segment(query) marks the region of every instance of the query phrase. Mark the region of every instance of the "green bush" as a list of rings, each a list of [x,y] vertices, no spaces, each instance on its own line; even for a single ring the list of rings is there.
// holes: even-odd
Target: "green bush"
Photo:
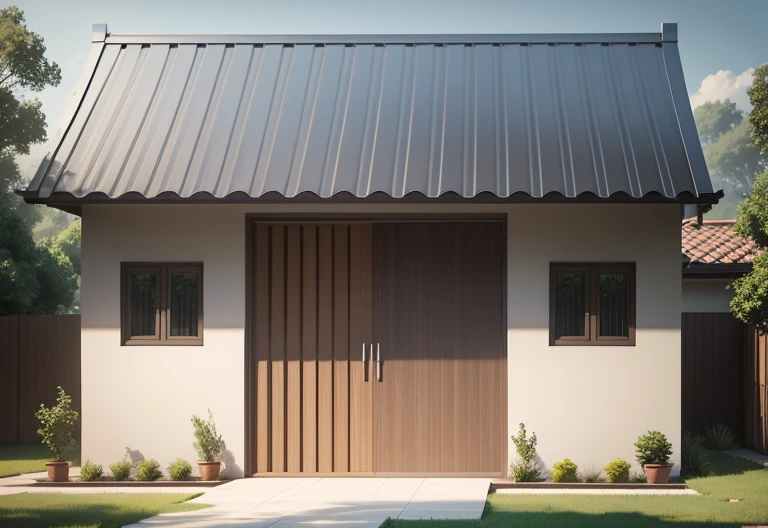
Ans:
[[[119,481],[123,481],[129,479],[133,467],[130,461],[123,459],[109,466],[115,480]]]
[[[631,472],[629,476],[629,482],[636,483],[646,483],[647,479],[644,473],[639,473]]]
[[[706,427],[705,430],[706,442],[709,448],[715,450],[726,450],[736,448],[736,435],[732,429],[721,423],[719,423],[712,427]]]
[[[187,480],[191,477],[192,468],[191,464],[183,459],[178,458],[168,466],[168,472],[171,479],[175,481],[180,481]]]
[[[100,480],[103,475],[103,469],[101,465],[97,465],[92,463],[88,459],[82,466],[80,470],[80,481],[91,481]]]
[[[586,483],[594,483],[605,482],[601,477],[602,472],[598,469],[595,469],[592,465],[582,472],[581,479]]]
[[[163,475],[158,461],[154,459],[145,459],[137,464],[136,471],[136,478],[140,481],[154,481],[160,479]]]
[[[40,435],[43,444],[49,448],[53,455],[53,460],[57,462],[63,461],[64,454],[75,446],[72,437],[75,422],[78,417],[78,413],[71,409],[72,398],[59,386],[58,391],[57,404],[47,409],[43,403],[35,414],[36,418],[40,421],[42,427],[36,431]]]
[[[219,456],[226,447],[221,435],[217,433],[215,424],[210,409],[209,412],[209,420],[205,421],[197,416],[193,416],[191,420],[194,428],[194,434],[196,441],[192,444],[198,454],[199,461],[212,462]]]
[[[635,444],[636,450],[636,458],[639,464],[644,468],[646,464],[667,464],[672,454],[672,445],[667,439],[665,435],[658,431],[650,431],[646,434],[640,436]]]
[[[696,435],[692,435],[689,431],[685,431],[682,438],[682,471],[685,477],[702,476],[706,476],[712,474],[712,465],[702,437]]]
[[[631,465],[627,462],[617,458],[608,464],[604,469],[607,476],[607,481],[610,483],[624,483],[629,482],[629,474]]]
[[[579,480],[577,471],[578,469],[576,464],[569,459],[565,459],[562,461],[558,462],[553,465],[552,478],[554,482],[578,482]]]
[[[535,462],[537,438],[534,432],[528,440],[525,425],[520,422],[518,435],[511,437],[517,452],[517,459],[511,466],[511,473],[515,482],[530,482],[540,480],[540,472],[537,463]]]

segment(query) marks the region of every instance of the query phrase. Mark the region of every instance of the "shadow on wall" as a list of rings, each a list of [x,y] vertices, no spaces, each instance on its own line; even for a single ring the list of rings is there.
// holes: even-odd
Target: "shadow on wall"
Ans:
[[[223,463],[222,474],[222,478],[238,478],[244,476],[243,470],[236,463],[233,453],[229,449],[225,449],[220,458]]]
[[[133,450],[126,446],[125,451],[125,456],[134,466],[146,458],[144,456],[139,450]]]

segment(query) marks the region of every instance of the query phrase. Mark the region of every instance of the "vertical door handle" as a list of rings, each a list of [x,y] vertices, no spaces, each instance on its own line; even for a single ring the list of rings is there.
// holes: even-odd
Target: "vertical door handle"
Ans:
[[[376,352],[377,356],[376,357],[376,373],[377,381],[380,382],[382,381],[382,375],[381,368],[382,364],[380,352],[380,345],[381,344],[377,343]]]
[[[364,382],[368,382],[369,381],[368,376],[368,370],[366,360],[366,344],[362,342],[362,361],[364,373]]]

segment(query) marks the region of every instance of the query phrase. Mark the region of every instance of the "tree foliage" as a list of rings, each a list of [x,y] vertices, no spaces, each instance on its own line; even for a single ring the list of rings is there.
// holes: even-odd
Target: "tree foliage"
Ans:
[[[736,104],[728,99],[724,101],[709,101],[696,108],[694,112],[694,116],[701,142],[705,146],[710,144],[717,140],[720,136],[729,131],[737,125],[743,120],[743,113],[736,108]]]
[[[768,251],[753,259],[753,271],[734,281],[732,285],[734,292],[730,305],[732,313],[740,320],[755,327],[764,332],[768,332]],[[768,170],[759,175],[756,179],[752,194],[740,207],[734,231],[741,236],[753,238],[757,244],[763,248],[768,248]]]
[[[77,290],[77,276],[69,259],[61,248],[50,239],[43,241],[38,245],[34,243],[29,228],[19,216],[6,209],[0,209],[0,315],[21,314],[51,314],[68,312],[74,304]]]
[[[81,221],[79,218],[75,220],[65,229],[49,239],[52,246],[60,250],[68,258],[72,265],[76,274],[81,275]]]
[[[768,156],[768,63],[766,63],[756,69],[754,75],[752,86],[747,90],[753,109],[749,116],[750,128],[750,134],[755,145],[764,155]]]

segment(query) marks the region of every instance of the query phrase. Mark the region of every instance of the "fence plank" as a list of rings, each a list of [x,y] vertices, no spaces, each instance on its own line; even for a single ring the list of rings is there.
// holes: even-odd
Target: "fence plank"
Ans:
[[[744,414],[741,410],[745,408],[744,396],[745,392],[744,354],[746,349],[744,326],[729,313],[683,313],[682,324],[683,398],[683,429],[696,433],[702,433],[705,427],[721,422],[730,427],[738,434],[740,443],[746,440]]]
[[[18,345],[18,316],[1,316],[0,321],[0,445],[18,444],[18,365],[19,354]]]
[[[38,424],[34,414],[42,402],[47,406],[55,404],[57,393],[56,387],[61,385],[72,398],[72,409],[81,412],[80,363],[80,314],[72,315],[47,315],[19,316],[19,403],[19,443],[26,444],[39,443],[37,432]],[[74,437],[80,440],[80,419],[75,426]]]

